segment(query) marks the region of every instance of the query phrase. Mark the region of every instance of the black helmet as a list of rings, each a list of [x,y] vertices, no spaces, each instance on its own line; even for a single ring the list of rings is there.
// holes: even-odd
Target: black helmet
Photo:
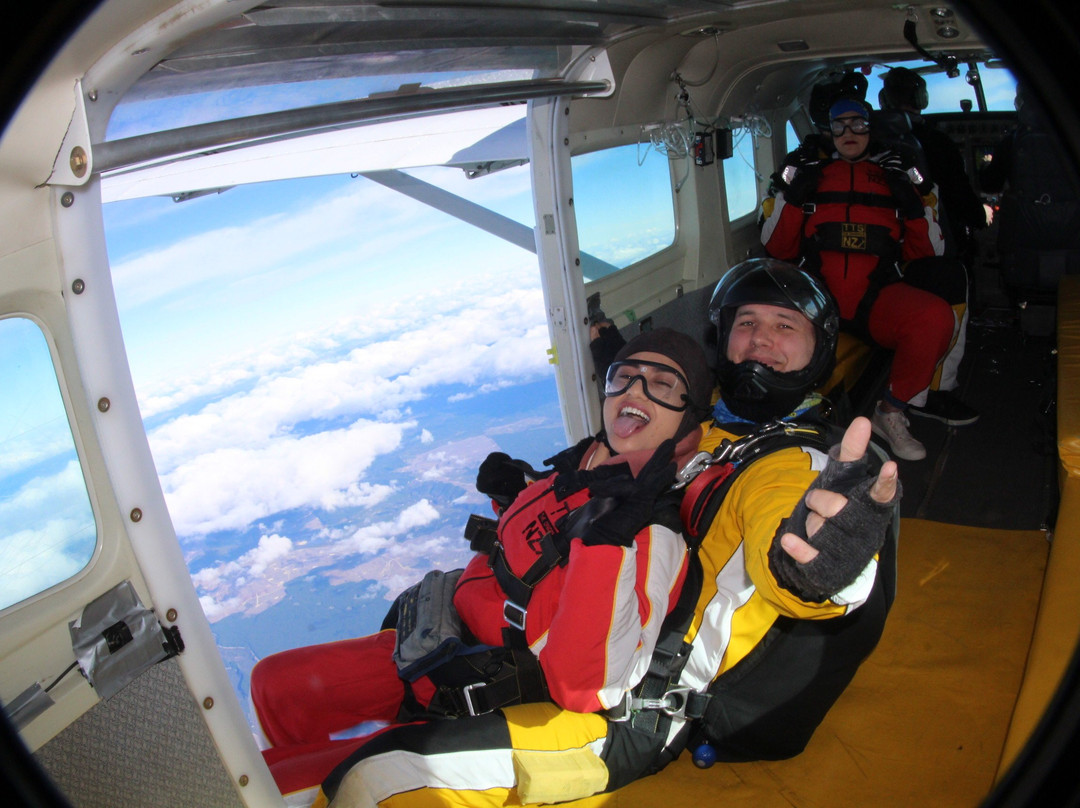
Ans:
[[[724,404],[739,417],[759,422],[786,416],[794,410],[808,394],[827,380],[834,366],[839,320],[838,309],[830,293],[821,281],[791,264],[771,258],[751,258],[731,268],[715,288],[709,307],[710,320],[718,327],[717,375]],[[798,371],[779,372],[761,363],[750,360],[736,364],[727,359],[727,345],[737,307],[753,303],[773,305],[799,311],[813,323],[816,337],[814,351],[808,366]]]
[[[915,71],[902,67],[896,67],[891,69],[884,75],[882,88],[879,92],[879,104],[884,109],[900,109],[906,107],[910,107],[918,111],[925,109],[929,103],[929,99],[926,81]]]
[[[868,84],[867,78],[859,72],[850,70],[840,75],[833,74],[813,86],[809,103],[809,108],[812,121],[820,130],[825,131],[829,129],[829,109],[836,100],[841,97],[865,100]]]

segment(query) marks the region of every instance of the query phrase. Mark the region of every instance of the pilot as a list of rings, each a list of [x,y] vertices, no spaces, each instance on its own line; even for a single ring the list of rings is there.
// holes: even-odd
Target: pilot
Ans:
[[[815,405],[811,392],[830,371],[838,322],[830,296],[815,279],[783,262],[755,259],[732,269],[716,291],[711,309],[723,346],[720,373],[725,385],[714,418],[693,434],[706,450],[753,437],[764,450],[744,458],[725,493],[693,559],[683,597],[659,634],[658,643],[689,644],[690,654],[656,651],[642,680],[615,707],[592,713],[572,712],[550,702],[516,704],[483,715],[395,727],[368,741],[326,779],[316,805],[345,806],[408,805],[533,804],[565,801],[613,790],[659,769],[682,750],[698,727],[722,760],[796,754],[879,637],[889,600],[888,574],[879,574],[877,559],[898,496],[897,465],[888,461],[874,477],[863,460],[870,436],[869,421],[857,418],[828,462],[822,449],[800,444],[800,428],[790,424],[795,439],[764,452],[774,428],[761,431],[762,422],[792,418]],[[839,620],[835,632],[814,631],[811,643],[789,642],[775,634],[802,634],[790,624],[820,624]],[[725,674],[750,654],[761,655],[747,689]],[[669,694],[698,695],[693,711],[670,705]],[[586,610],[575,615],[585,633],[594,618]],[[648,697],[659,676],[663,681],[657,698]],[[752,732],[758,723],[770,729],[766,738]],[[734,725],[724,726],[729,707],[735,708]],[[672,657],[686,664],[671,667]]]

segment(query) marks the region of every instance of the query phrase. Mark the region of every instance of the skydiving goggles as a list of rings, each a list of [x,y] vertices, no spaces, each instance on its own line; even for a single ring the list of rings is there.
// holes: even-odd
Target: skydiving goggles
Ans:
[[[833,119],[830,123],[830,128],[831,134],[835,137],[840,137],[849,129],[854,134],[859,135],[868,133],[870,130],[870,123],[866,118],[859,117],[844,119]]]
[[[635,381],[640,381],[643,393],[648,399],[665,408],[678,412],[685,411],[689,405],[689,385],[684,375],[670,365],[643,360],[613,362],[608,369],[605,380],[605,395],[609,397],[622,394],[628,391]]]

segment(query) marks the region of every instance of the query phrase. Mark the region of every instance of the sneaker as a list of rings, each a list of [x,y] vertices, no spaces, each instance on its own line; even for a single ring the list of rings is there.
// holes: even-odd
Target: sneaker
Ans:
[[[913,437],[908,430],[909,421],[903,412],[885,412],[876,407],[871,419],[872,431],[881,437],[888,443],[893,454],[902,459],[914,461],[924,459],[927,453],[924,445]]]
[[[938,420],[950,426],[960,426],[972,424],[979,419],[979,413],[975,410],[961,401],[950,391],[936,391],[930,390],[928,395],[926,404],[922,407],[910,405],[907,410],[910,415]]]

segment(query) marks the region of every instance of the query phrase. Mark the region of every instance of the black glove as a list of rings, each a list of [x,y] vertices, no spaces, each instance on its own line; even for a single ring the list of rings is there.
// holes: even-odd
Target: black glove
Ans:
[[[506,508],[527,485],[526,475],[533,479],[537,476],[535,470],[523,461],[514,459],[502,452],[492,452],[480,465],[476,480],[477,490],[489,497],[502,508]]]
[[[904,160],[900,153],[894,150],[890,149],[881,152],[873,157],[872,161],[877,163],[880,167],[887,171],[896,172],[910,183],[910,178],[907,173],[910,164]]]
[[[618,328],[611,324],[599,326],[599,336],[590,342],[590,350],[597,376],[602,379],[606,376],[607,371],[618,353],[626,343]]]
[[[798,206],[805,204],[818,187],[821,177],[820,166],[815,162],[799,166],[793,165],[787,165],[777,174],[773,174],[773,185],[776,190],[783,193],[786,202]]]
[[[920,218],[924,213],[921,193],[908,172],[913,165],[895,150],[885,150],[871,159],[885,170],[885,180],[896,201],[898,210],[905,219],[911,219]]]
[[[809,139],[785,156],[780,170],[771,176],[770,193],[775,196],[779,191],[783,193],[786,202],[799,206],[803,205],[818,186],[821,177],[822,151]]]
[[[633,544],[636,534],[649,524],[657,498],[670,489],[675,480],[676,466],[672,456],[677,441],[670,438],[661,444],[636,477],[630,476],[627,464],[618,464],[615,468],[625,468],[626,473],[603,478],[589,485],[592,499],[560,528],[569,538],[578,537],[588,546],[605,544],[628,547]]]
[[[833,446],[827,465],[807,491],[819,488],[843,494],[848,498],[847,504],[835,515],[827,519],[813,537],[806,537],[806,521],[810,511],[803,498],[776,533],[769,551],[770,568],[780,584],[807,602],[820,602],[826,600],[852,583],[883,545],[888,528],[894,517],[901,494],[899,480],[895,495],[889,503],[878,503],[869,494],[875,479],[870,473],[866,456],[857,461],[841,462],[835,459],[840,446]],[[820,552],[812,561],[802,564],[790,556],[780,544],[780,537],[786,533],[795,533]]]

